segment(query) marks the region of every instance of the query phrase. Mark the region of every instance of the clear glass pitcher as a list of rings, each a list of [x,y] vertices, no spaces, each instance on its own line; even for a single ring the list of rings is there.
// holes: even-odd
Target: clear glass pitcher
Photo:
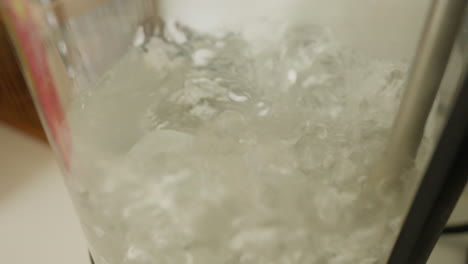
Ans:
[[[466,44],[452,47],[464,5],[452,6],[441,1],[419,0],[406,1],[386,0],[131,0],[2,0],[2,8],[37,105],[60,163],[95,260],[99,264],[185,263],[190,264],[244,263],[249,264],[317,264],[386,263],[448,114],[461,78],[466,72]],[[452,14],[453,23],[446,23],[447,14]],[[426,89],[418,87],[426,81]]]

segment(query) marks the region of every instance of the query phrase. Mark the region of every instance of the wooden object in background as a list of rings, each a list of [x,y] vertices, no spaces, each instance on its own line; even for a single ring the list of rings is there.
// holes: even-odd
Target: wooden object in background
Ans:
[[[34,105],[21,71],[13,46],[9,38],[5,25],[0,15],[0,120],[29,134],[44,140],[46,139],[44,132]]]

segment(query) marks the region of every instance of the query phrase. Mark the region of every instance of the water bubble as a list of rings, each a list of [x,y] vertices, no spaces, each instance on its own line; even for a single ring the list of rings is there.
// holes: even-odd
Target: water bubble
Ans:
[[[139,47],[143,45],[145,41],[145,35],[143,27],[139,27],[136,32],[134,38],[133,44],[135,47]]]
[[[206,49],[200,49],[196,51],[195,51],[192,56],[192,59],[195,66],[207,66],[211,58],[213,58],[215,54],[213,51]]]
[[[296,83],[297,79],[297,73],[296,71],[291,69],[291,70],[288,71],[288,79],[292,84]]]
[[[228,96],[232,101],[239,102],[246,102],[248,99],[248,97],[244,95],[238,94],[234,93],[236,92],[231,91],[229,93],[228,91]]]

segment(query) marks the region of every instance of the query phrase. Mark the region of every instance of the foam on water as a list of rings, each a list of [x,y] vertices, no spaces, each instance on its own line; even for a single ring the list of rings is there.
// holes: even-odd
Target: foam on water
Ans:
[[[387,180],[378,175],[371,175],[369,171],[383,152],[400,99],[407,66],[400,62],[381,61],[367,57],[339,44],[323,29],[308,25],[286,27],[275,39],[267,43],[244,38],[243,34],[229,33],[214,36],[198,33],[173,24],[164,38],[154,37],[143,47],[136,47],[109,73],[96,89],[77,99],[69,113],[73,133],[74,151],[73,173],[77,175],[70,185],[98,263],[119,264],[165,263],[170,264],[214,264],[231,263],[260,264],[370,264],[385,263],[400,226],[408,202],[406,189],[415,182],[403,174],[396,188],[379,190],[368,182],[378,183]]]

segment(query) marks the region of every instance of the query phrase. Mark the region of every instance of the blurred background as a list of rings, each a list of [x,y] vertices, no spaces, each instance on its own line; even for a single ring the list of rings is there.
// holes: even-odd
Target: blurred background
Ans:
[[[15,57],[12,46],[7,37],[6,31],[0,16],[0,199],[0,263],[23,264],[63,264],[78,264],[89,263],[87,248],[76,216],[62,180],[60,172],[47,143],[38,117]],[[455,235],[444,235],[440,240],[433,254],[429,263],[462,264],[468,263],[468,235],[459,234]],[[451,223],[457,223],[468,222],[468,194],[465,193],[451,219]]]

